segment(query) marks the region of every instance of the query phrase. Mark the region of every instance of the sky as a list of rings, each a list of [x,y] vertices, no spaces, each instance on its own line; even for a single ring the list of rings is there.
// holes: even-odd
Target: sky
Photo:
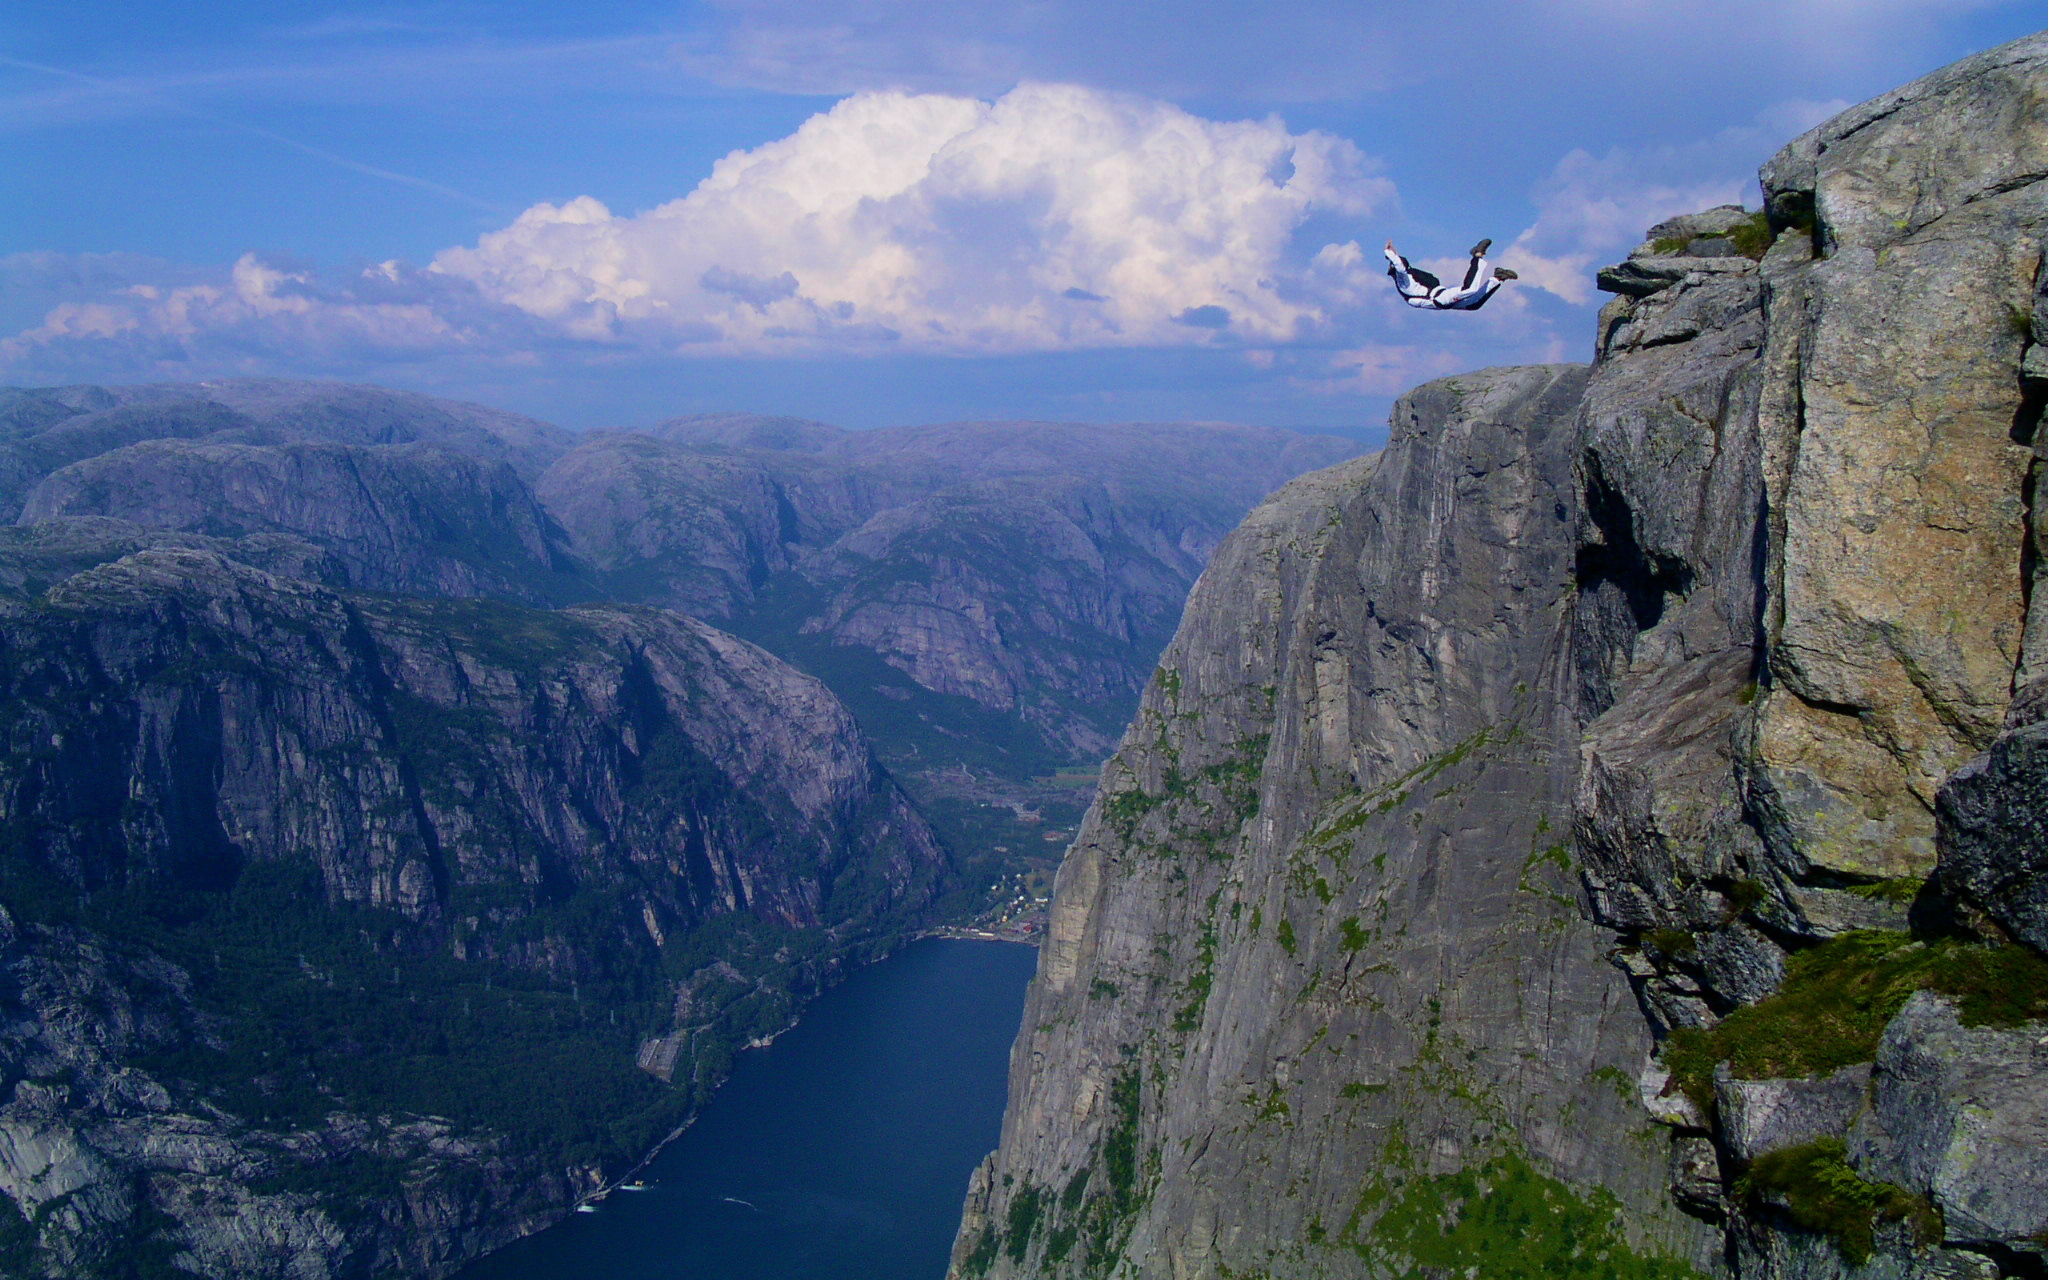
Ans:
[[[1591,280],[1661,218],[1722,203],[1758,204],[1754,171],[1778,146],[1842,108],[2043,25],[2040,0],[1429,0],[1017,0],[999,7],[923,0],[441,3],[345,7],[210,0],[30,0],[0,9],[0,385],[173,381],[256,375],[350,379],[482,402],[578,427],[643,425],[683,413],[732,410],[807,416],[854,427],[966,419],[1219,420],[1376,434],[1395,395],[1422,380],[1485,365],[1587,359],[1600,298]],[[1401,307],[1384,275],[1383,241],[1449,274],[1481,236],[1520,277],[1478,313],[1421,313]]]

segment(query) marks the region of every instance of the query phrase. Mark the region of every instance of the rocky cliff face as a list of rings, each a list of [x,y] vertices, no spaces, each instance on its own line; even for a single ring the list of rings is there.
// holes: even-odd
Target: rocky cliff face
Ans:
[[[850,717],[823,687],[748,644],[674,613],[611,606],[547,612],[494,602],[354,595],[251,568],[204,539],[170,540],[65,578],[36,597],[0,599],[0,832],[0,1190],[20,1213],[0,1224],[0,1257],[9,1276],[122,1274],[139,1259],[223,1277],[434,1274],[544,1222],[663,1134],[705,1096],[746,1039],[779,1028],[835,968],[887,944],[936,893],[946,862],[927,825],[876,765]]]
[[[1574,765],[1570,661],[1572,416],[1587,381],[1582,368],[1492,370],[1428,385],[1400,402],[1385,453],[1297,480],[1235,532],[1206,572],[1066,865],[1018,1047],[1002,1148],[977,1177],[954,1266],[959,1276],[1310,1276],[1401,1273],[1413,1265],[1482,1266],[1488,1275],[1569,1275],[1597,1251],[1616,1260],[1618,1274],[1681,1275],[1705,1234],[1665,1204],[1662,1140],[1633,1102],[1632,1082],[1650,1040],[1575,895],[1566,843]],[[1525,1240],[1474,1245],[1493,1209],[1464,1214],[1480,1184],[1532,1221]]]
[[[2047,972],[2025,948],[1962,939],[2042,941],[2028,914],[2044,892],[2038,841],[2021,836],[2040,777],[2028,766],[2034,443],[2040,399],[2027,367],[2048,213],[2048,38],[2034,37],[1969,60],[1835,118],[1787,147],[1762,172],[1769,227],[1726,211],[1664,226],[1613,278],[1625,293],[1603,313],[1601,358],[1582,418],[1587,519],[1580,554],[1603,571],[1579,602],[1578,644],[1594,718],[1585,735],[1576,829],[1599,918],[1616,929],[1675,1078],[1657,1091],[1696,1205],[1725,1219],[1737,1272],[1759,1276],[2034,1274],[2048,1213],[2048,1185],[2011,1162],[2042,1130],[2048,1091],[2021,1033],[1998,1028],[2048,1014]],[[1751,235],[1758,259],[1695,256],[1730,230]],[[1855,1012],[1827,1008],[1830,990],[1854,992]],[[1829,1179],[1862,1207],[1823,1204]]]
[[[1591,373],[1496,371],[1426,387],[1402,403],[1387,454],[1301,480],[1247,521],[1213,563],[1059,881],[1054,924],[1017,1048],[1003,1144],[970,1191],[956,1275],[1676,1275],[1687,1265],[1779,1278],[2040,1275],[2048,1206],[2039,1157],[2048,1101],[2037,1042],[2048,1014],[2042,801],[2035,435],[2048,389],[2038,360],[2048,182],[2048,36],[1972,58],[1820,126],[1765,167],[1765,214],[1720,209],[1666,223],[1601,282],[1612,291]],[[1547,1240],[1544,1220],[1571,1223],[1576,1244],[1638,1260],[1612,1267]],[[1603,949],[1633,986],[1642,1018],[1622,1009]]]

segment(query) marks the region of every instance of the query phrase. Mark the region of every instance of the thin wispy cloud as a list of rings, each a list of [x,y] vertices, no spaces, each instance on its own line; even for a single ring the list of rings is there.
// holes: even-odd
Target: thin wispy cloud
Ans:
[[[503,208],[433,180],[360,161],[269,129],[170,99],[160,93],[67,69],[0,54],[0,64],[85,84],[104,92],[144,102],[156,109],[186,116],[225,130],[256,138],[358,174],[418,189],[489,212],[504,212]]]
[[[1627,66],[1679,46],[1692,66],[1752,80],[1821,65],[1851,66],[1898,57],[1955,15],[2019,5],[2020,0],[1728,0],[1707,6],[1659,0],[1560,0],[1545,4],[1481,4],[1448,9],[1434,0],[1315,0],[1285,5],[1283,21],[1269,0],[1213,0],[1200,6],[1043,4],[976,6],[945,0],[859,0],[822,7],[811,0],[711,0],[716,19],[682,46],[690,70],[724,82],[780,92],[842,94],[887,87],[986,93],[1030,77],[1125,86],[1168,97],[1313,102],[1377,94],[1402,86],[1457,83],[1467,95],[1505,86],[1512,98],[1568,67]],[[1617,95],[1642,87],[1610,78],[1602,86]]]
[[[430,42],[400,46],[352,41],[282,56],[274,49],[230,49],[168,68],[144,58],[144,69],[118,74],[96,74],[0,54],[0,65],[33,72],[50,83],[20,86],[0,94],[0,133],[167,115],[193,116],[245,130],[256,126],[199,103],[370,105],[386,108],[418,103],[441,105],[465,98],[486,101],[541,99],[595,87],[690,94],[674,69],[673,36],[640,34],[573,40],[519,41],[494,40],[457,34]]]

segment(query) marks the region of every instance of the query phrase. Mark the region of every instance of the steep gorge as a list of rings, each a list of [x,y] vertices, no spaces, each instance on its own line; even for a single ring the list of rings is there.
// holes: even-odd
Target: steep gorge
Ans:
[[[1609,291],[1592,368],[1495,369],[1429,384],[1400,402],[1385,452],[1295,481],[1232,534],[1205,573],[1067,861],[1013,1065],[1003,1140],[968,1192],[955,1277],[1736,1276],[1776,1278],[2040,1275],[2048,1211],[2040,1154],[2048,1134],[2043,837],[2035,436],[2044,395],[2042,241],[2048,225],[2048,35],[1971,58],[1820,125],[1765,166],[1763,214],[1725,208],[1671,221],[1600,281]]]
[[[0,1195],[0,1274],[291,1276],[434,1275],[550,1221],[640,1157],[702,1103],[744,1043],[779,1030],[834,973],[883,952],[918,923],[951,871],[936,838],[828,690],[755,647],[679,614],[611,605],[550,612],[487,600],[414,599],[346,592],[252,567],[195,538],[172,537],[0,605]]]

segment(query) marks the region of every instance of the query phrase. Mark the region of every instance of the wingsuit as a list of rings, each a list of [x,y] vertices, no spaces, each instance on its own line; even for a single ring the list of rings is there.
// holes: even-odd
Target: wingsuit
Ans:
[[[1389,263],[1388,272],[1405,303],[1411,307],[1436,310],[1478,310],[1499,289],[1503,281],[1517,279],[1517,273],[1504,268],[1494,268],[1485,259],[1492,240],[1486,239],[1473,246],[1467,272],[1461,285],[1447,286],[1436,276],[1413,266],[1388,242],[1384,250]]]

